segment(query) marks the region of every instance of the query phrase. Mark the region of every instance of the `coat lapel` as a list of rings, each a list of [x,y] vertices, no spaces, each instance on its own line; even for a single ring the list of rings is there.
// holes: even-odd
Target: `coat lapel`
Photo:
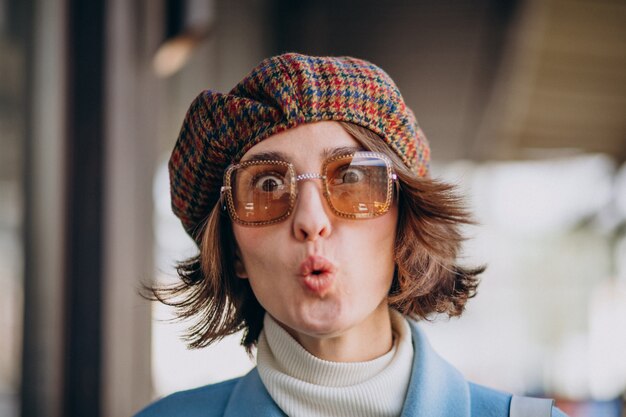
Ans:
[[[255,368],[239,380],[233,390],[223,415],[226,417],[257,416],[272,417],[284,417],[286,416],[275,403],[268,393],[259,376],[257,368]]]
[[[412,374],[408,391],[401,417],[470,417],[471,409],[469,385],[463,376],[453,367],[439,356],[431,347],[422,331],[418,328],[417,324],[410,320],[415,354],[413,363]]]

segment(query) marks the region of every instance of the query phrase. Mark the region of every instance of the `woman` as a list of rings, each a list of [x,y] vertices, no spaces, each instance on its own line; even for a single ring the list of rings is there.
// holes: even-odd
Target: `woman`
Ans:
[[[200,255],[179,265],[180,286],[154,290],[158,299],[176,307],[180,317],[196,319],[188,335],[189,346],[199,348],[242,329],[245,349],[257,348],[257,367],[242,378],[171,395],[144,409],[138,416],[483,416],[509,416],[509,409],[536,407],[533,416],[563,416],[550,402],[525,400],[467,382],[454,368],[435,354],[414,321],[440,312],[457,317],[475,291],[482,268],[466,269],[454,263],[462,238],[457,227],[470,221],[451,188],[428,177],[429,146],[392,80],[381,69],[365,61],[347,57],[337,58],[285,54],[265,60],[228,94],[205,91],[192,102],[170,161],[172,208],[200,249]]]

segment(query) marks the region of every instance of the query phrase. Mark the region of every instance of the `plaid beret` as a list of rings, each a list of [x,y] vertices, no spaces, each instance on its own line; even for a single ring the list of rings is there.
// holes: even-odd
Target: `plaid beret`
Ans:
[[[314,57],[291,53],[265,59],[227,94],[207,90],[200,93],[190,105],[169,162],[172,207],[189,235],[197,240],[196,231],[219,200],[219,192],[227,166],[241,158],[247,150],[269,136],[305,123],[327,120],[350,122],[364,127],[378,134],[409,168],[420,177],[428,174],[429,146],[412,112],[407,106],[392,79],[380,68],[366,61],[349,57]]]

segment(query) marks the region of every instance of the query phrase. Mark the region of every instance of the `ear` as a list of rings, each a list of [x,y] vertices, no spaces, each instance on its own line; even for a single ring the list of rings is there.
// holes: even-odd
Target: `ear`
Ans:
[[[248,279],[249,277],[242,259],[241,253],[238,247],[236,247],[235,250],[235,263],[234,265],[235,269],[235,273],[238,278],[244,279]]]

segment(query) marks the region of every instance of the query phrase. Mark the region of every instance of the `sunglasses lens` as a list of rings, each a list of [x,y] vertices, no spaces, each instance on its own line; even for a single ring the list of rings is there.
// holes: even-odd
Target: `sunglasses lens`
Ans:
[[[287,165],[271,163],[260,163],[241,166],[231,171],[232,199],[234,211],[239,220],[245,223],[258,224],[275,221],[289,214],[292,200],[291,194],[292,182],[292,173]]]
[[[385,213],[391,205],[391,171],[387,161],[382,158],[366,152],[358,152],[352,156],[347,156],[331,160],[327,163],[325,173],[327,181],[328,192],[331,204],[335,210],[341,214],[356,218],[369,218]]]

